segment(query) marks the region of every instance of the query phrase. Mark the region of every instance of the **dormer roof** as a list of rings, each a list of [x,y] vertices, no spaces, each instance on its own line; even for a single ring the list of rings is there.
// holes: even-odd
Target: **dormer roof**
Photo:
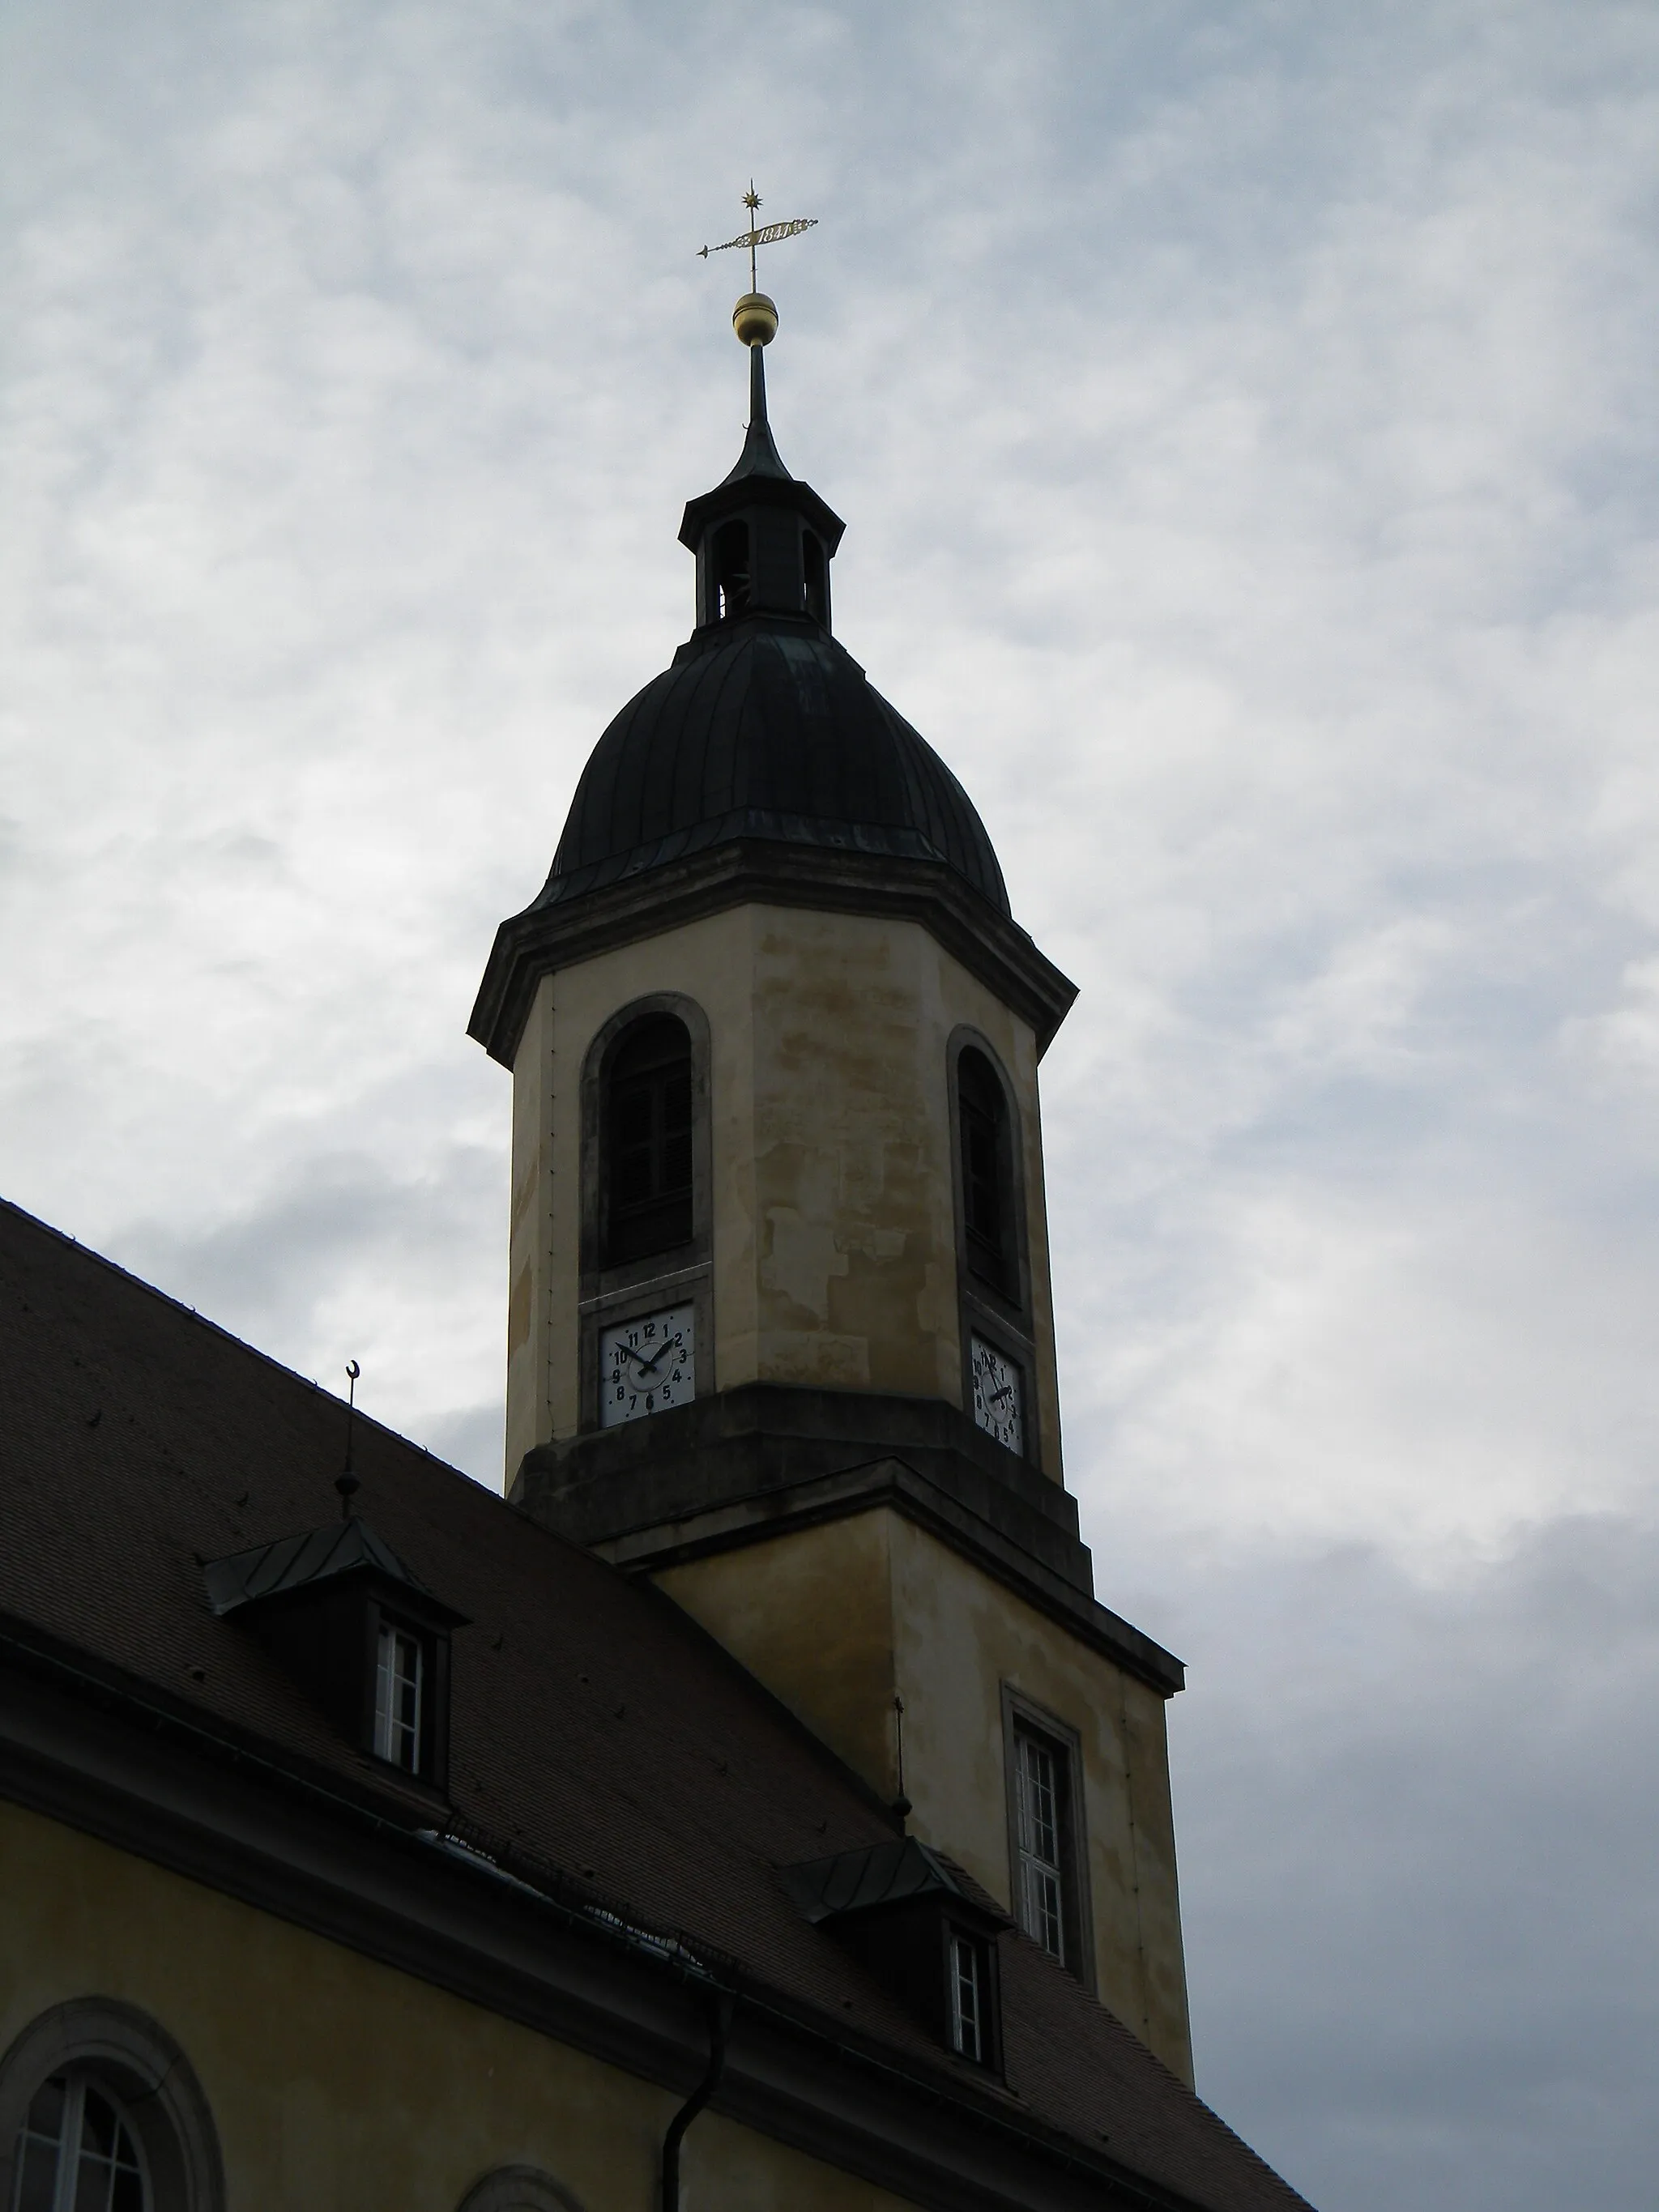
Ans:
[[[285,1537],[208,1563],[204,1570],[210,1607],[220,1618],[251,1603],[290,1594],[350,1574],[369,1572],[403,1586],[420,1599],[422,1607],[454,1613],[433,1595],[365,1521],[355,1515],[299,1535]],[[459,1625],[464,1616],[453,1613],[454,1625]]]

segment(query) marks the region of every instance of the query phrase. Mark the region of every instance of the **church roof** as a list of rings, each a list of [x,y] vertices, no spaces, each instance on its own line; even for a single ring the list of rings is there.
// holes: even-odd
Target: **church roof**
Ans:
[[[991,841],[966,792],[930,745],[869,683],[863,669],[830,633],[827,584],[817,599],[805,578],[803,542],[812,538],[827,565],[845,526],[810,484],[792,476],[778,453],[768,416],[763,346],[750,347],[750,419],[738,461],[716,488],[687,504],[679,537],[698,559],[699,625],[667,669],[633,698],[603,733],[585,766],[538,910],[717,847],[744,840],[945,865],[1004,918],[1010,904]],[[736,606],[723,599],[716,548],[723,522],[739,531],[743,545]]]
[[[716,846],[746,838],[945,864],[1003,916],[1010,908],[1000,869],[985,826],[961,785],[931,746],[870,684],[863,669],[828,631],[805,618],[762,613],[704,629],[618,714],[599,740],[580,778],[546,886],[535,904],[543,908]]]
[[[125,1712],[142,1762],[179,1803],[185,1759],[264,1803],[283,1790],[308,1791],[306,1835],[346,1828],[385,1860],[375,1911],[337,1937],[372,1948],[410,1853],[442,1863],[443,1880],[488,1889],[491,1912],[530,1914],[501,2001],[512,2011],[550,1898],[580,1899],[592,1923],[654,1945],[663,1970],[715,1960],[769,2031],[821,2036],[824,2065],[910,2101],[996,2143],[1017,2136],[1094,2192],[1066,2203],[1152,2203],[1213,2212],[1292,2212],[1301,2200],[1073,1978],[1015,1930],[1000,1935],[1006,2087],[951,2057],[787,1891],[781,1870],[895,1843],[893,1814],[667,1597],[528,1521],[493,1492],[359,1415],[356,1466],[386,1556],[467,1621],[453,1638],[448,1804],[339,1735],[240,1615],[216,1615],[203,1570],[330,1521],[345,1414],[341,1402],[21,1212],[0,1204],[0,1433],[5,1437],[6,1540],[0,1551],[0,1737],[16,1686],[52,1669],[54,1711],[86,1707],[100,1744]],[[21,1758],[0,1743],[9,1795],[46,1756],[37,1735]],[[133,1848],[166,1856],[166,1821],[143,1808]],[[106,1835],[124,1818],[114,1798],[95,1815]],[[234,1880],[234,1856],[222,1850],[208,1879]]]

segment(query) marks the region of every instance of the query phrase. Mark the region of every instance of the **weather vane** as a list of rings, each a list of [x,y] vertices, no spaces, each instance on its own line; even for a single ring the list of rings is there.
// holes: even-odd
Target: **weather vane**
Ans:
[[[758,294],[757,252],[759,246],[780,241],[817,226],[817,218],[798,218],[753,227],[735,238],[712,247],[705,244],[699,251],[705,260],[713,252],[746,246],[750,262],[750,294]],[[751,179],[743,202],[753,219],[762,203]]]

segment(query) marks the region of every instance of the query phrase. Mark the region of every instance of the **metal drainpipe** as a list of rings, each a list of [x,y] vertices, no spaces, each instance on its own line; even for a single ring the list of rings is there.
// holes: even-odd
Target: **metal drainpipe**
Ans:
[[[725,2069],[727,2037],[735,2002],[734,1992],[712,1990],[708,1998],[710,2052],[708,2066],[699,2085],[671,2122],[664,2139],[661,2157],[661,2212],[679,2212],[679,2160],[682,2142],[689,2128],[718,2089]]]

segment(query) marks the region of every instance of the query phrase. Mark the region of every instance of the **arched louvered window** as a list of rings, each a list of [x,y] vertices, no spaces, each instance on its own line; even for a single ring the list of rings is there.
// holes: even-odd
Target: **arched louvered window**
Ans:
[[[749,525],[738,519],[722,524],[714,539],[714,610],[718,619],[725,619],[747,611],[752,599],[752,574]]]
[[[672,1014],[646,1015],[626,1030],[613,1048],[605,1069],[601,1124],[604,1267],[618,1267],[689,1244],[693,1236],[693,1097],[690,1039],[685,1024]]]
[[[827,629],[830,626],[828,562],[823,541],[811,531],[803,532],[804,579],[806,614]]]
[[[1008,1108],[1001,1084],[984,1054],[971,1047],[961,1051],[957,1069],[962,1186],[962,1211],[968,1267],[973,1274],[1006,1297],[1018,1295],[1015,1263],[1012,1145]]]

